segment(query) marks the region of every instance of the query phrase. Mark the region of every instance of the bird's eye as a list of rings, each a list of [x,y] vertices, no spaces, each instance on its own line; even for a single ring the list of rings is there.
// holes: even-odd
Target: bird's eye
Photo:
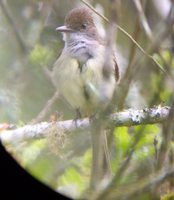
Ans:
[[[82,24],[82,29],[86,29],[87,25],[86,24]]]

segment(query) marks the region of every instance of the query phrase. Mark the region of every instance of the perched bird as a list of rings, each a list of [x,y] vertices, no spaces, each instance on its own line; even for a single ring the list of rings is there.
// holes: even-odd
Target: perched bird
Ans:
[[[60,56],[54,65],[52,73],[52,78],[55,85],[58,89],[60,93],[69,104],[83,117],[90,116],[96,113],[99,108],[101,87],[102,82],[103,78],[103,67],[105,60],[106,46],[106,42],[100,35],[98,31],[94,22],[93,15],[92,11],[85,7],[79,7],[81,8],[76,8],[69,12],[65,19],[64,25],[57,28],[56,30],[63,33],[64,47]],[[110,53],[112,54],[107,58],[112,64],[112,71],[108,81],[110,87],[107,93],[107,100],[110,100],[112,98],[115,87],[116,82],[119,77],[119,72],[114,53]]]

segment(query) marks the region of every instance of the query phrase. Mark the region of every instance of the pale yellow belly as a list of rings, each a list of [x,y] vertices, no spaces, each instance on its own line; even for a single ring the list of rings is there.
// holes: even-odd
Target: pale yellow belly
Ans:
[[[102,80],[102,64],[100,65],[95,61],[92,60],[92,59],[87,62],[82,71],[80,71],[79,65],[77,61],[73,59],[65,60],[65,59],[61,62],[56,62],[58,63],[54,64],[58,66],[54,68],[53,75],[53,79],[56,86],[60,92],[69,104],[75,109],[79,109],[83,117],[84,116],[88,116],[94,114],[98,108],[98,107],[100,100],[99,93]],[[114,89],[113,84],[115,84],[114,76],[111,81],[111,88],[113,88],[111,92],[111,96],[112,94]]]

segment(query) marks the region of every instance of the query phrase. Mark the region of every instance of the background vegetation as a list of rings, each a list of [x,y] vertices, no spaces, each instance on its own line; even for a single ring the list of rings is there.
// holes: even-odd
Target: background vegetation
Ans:
[[[51,70],[63,47],[62,36],[55,31],[56,27],[63,24],[64,18],[69,10],[83,4],[81,0],[17,0],[13,1],[7,0],[0,0],[0,124],[5,122],[19,126],[31,123],[39,114],[53,95],[55,90],[48,76],[48,70]],[[117,10],[118,24],[134,38],[149,55],[145,55],[122,31],[118,30],[115,40],[118,63],[121,71],[121,78],[120,87],[122,91],[117,102],[119,110],[131,108],[136,109],[166,105],[172,107],[174,90],[173,78],[174,74],[174,32],[173,28],[174,18],[174,2],[169,0],[145,0],[122,0]],[[114,128],[113,149],[111,155],[111,165],[113,173],[113,183],[101,194],[100,199],[167,199],[173,198],[174,180],[170,171],[174,167],[173,140],[173,112],[167,121],[161,124]],[[78,139],[78,132],[73,138],[74,143],[70,145],[67,138],[56,144],[50,135],[46,139],[10,144],[6,147],[23,167],[30,171],[30,173],[56,190],[72,197],[88,196],[87,190],[90,181],[91,151],[89,138],[87,133]],[[62,119],[73,119],[74,113],[64,102],[59,99],[54,104],[42,120],[50,121],[50,115],[56,111],[60,113]],[[110,15],[110,5],[115,1],[97,0],[88,1],[108,18]],[[103,27],[107,29],[107,23],[103,20]],[[57,145],[62,146],[57,149]]]

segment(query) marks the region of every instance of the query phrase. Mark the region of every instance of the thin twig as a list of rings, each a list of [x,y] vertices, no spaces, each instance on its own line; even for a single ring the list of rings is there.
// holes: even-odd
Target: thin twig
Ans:
[[[164,69],[158,61],[151,55],[146,52],[136,41],[131,35],[120,26],[118,24],[114,24],[115,27],[131,40],[138,48],[143,54],[154,62],[159,68],[162,72],[166,73],[165,69]],[[99,16],[103,19],[108,23],[110,23],[110,22],[105,16],[100,13],[90,4],[84,0],[80,0],[93,11]]]
[[[139,181],[136,182],[129,185],[129,189],[127,190],[125,190],[125,186],[121,186],[116,188],[108,193],[107,197],[104,199],[111,199],[120,200],[124,193],[124,198],[127,199],[136,199],[137,196],[141,194],[143,195],[145,193],[149,192],[152,188],[156,188],[162,183],[165,181],[174,177],[174,170],[172,169],[168,170],[164,171],[159,171],[159,172],[155,174],[151,174],[147,177],[144,178]],[[100,199],[104,200],[103,198]]]
[[[158,159],[158,166],[156,167],[160,168],[162,167],[165,161],[166,157],[166,156],[168,152],[169,143],[170,143],[173,132],[174,124],[173,125],[174,115],[174,97],[171,105],[171,109],[168,116],[167,120],[164,122],[163,127],[163,139],[160,147]]]
[[[126,159],[124,160],[119,168],[115,174],[114,172],[114,176],[112,180],[109,184],[106,189],[104,189],[100,195],[99,195],[97,199],[99,200],[102,199],[107,199],[108,194],[109,196],[110,191],[113,191],[118,185],[122,180],[123,177],[124,179],[124,174],[127,169],[128,168],[134,152],[136,146],[140,140],[144,135],[144,130],[145,126],[142,126],[136,134],[134,142],[130,145],[126,152],[124,153],[123,158],[126,157]]]
[[[148,49],[152,49],[154,48],[158,54],[158,55],[163,62],[165,66],[166,66],[165,71],[169,73],[166,74],[170,75],[170,68],[167,63],[165,59],[163,57],[160,51],[160,46],[161,42],[160,42],[164,36],[162,36],[167,34],[166,33],[170,31],[171,31],[171,24],[170,26],[165,32],[164,34],[163,32],[163,35],[160,35],[157,37],[153,37],[153,33],[149,25],[148,21],[146,17],[141,3],[140,0],[133,0],[134,3],[138,13],[138,18],[146,35],[150,42],[151,47]]]
[[[144,9],[143,11],[142,5],[140,1],[141,0],[133,0],[133,1],[138,12],[139,21],[141,22],[142,26],[144,29],[146,34],[152,43],[153,41],[154,43],[154,38],[150,27],[146,18],[145,14],[144,13]]]
[[[126,71],[123,76],[120,82],[121,93],[120,91],[119,96],[119,100],[117,100],[117,104],[118,110],[122,110],[124,105],[125,100],[128,93],[129,88],[131,84],[132,76],[132,75],[134,71],[134,63],[137,47],[134,42],[133,44],[132,42],[129,53],[130,52],[128,65],[126,69]],[[138,39],[140,35],[140,26],[137,19],[135,26],[135,30],[134,31],[133,36],[138,42]]]
[[[8,22],[11,26],[12,31],[13,31],[17,41],[18,41],[20,49],[22,53],[27,52],[28,49],[23,38],[19,28],[14,20],[16,18],[12,17],[11,12],[10,13],[8,6],[7,8],[7,4],[3,1],[5,0],[1,0],[0,3],[1,9],[4,15],[8,21]]]
[[[36,123],[40,122],[44,119],[47,114],[51,109],[52,106],[59,97],[59,93],[57,89],[56,91],[52,97],[48,100],[44,108],[38,115],[33,121],[32,119],[32,123]]]

